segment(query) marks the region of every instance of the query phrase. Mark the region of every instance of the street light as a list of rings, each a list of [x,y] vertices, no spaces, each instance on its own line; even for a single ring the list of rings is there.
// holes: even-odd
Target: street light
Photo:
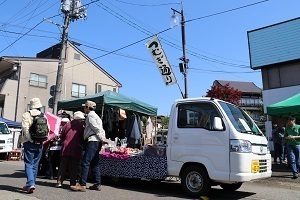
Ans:
[[[181,28],[182,42],[183,56],[180,58],[179,59],[183,61],[183,63],[179,63],[180,71],[182,74],[183,72],[184,80],[185,93],[183,98],[188,98],[188,92],[187,79],[187,75],[188,65],[189,59],[186,58],[186,49],[185,30],[185,21],[183,8],[182,1],[181,4],[182,8],[180,12],[172,8],[170,9],[173,10],[172,20],[171,23],[172,23],[171,27],[173,27],[180,24],[177,16],[176,17],[176,13],[180,14],[181,16],[181,22],[180,20]]]

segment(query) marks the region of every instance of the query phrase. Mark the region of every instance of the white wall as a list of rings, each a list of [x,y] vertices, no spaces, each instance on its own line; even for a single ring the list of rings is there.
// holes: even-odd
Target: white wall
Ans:
[[[282,101],[295,95],[299,93],[300,93],[300,86],[293,86],[291,87],[287,87],[275,89],[268,90],[264,90],[262,93],[264,105],[264,113],[266,113],[267,112],[266,107],[275,103]]]

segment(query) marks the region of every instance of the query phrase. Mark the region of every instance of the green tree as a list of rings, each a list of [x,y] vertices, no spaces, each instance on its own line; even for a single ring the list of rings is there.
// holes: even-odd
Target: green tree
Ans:
[[[163,129],[167,129],[169,124],[169,117],[167,116],[165,117],[163,117],[162,120],[162,127]]]

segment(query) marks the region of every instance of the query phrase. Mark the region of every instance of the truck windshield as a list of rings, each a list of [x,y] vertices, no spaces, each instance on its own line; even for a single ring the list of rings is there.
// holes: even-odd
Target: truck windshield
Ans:
[[[224,110],[230,120],[232,124],[235,128],[238,131],[242,133],[253,134],[258,135],[262,135],[262,133],[261,131],[252,119],[240,108],[231,104],[226,103],[221,101],[219,101],[219,103]]]
[[[0,123],[0,134],[10,134],[10,133],[6,124],[4,123]]]

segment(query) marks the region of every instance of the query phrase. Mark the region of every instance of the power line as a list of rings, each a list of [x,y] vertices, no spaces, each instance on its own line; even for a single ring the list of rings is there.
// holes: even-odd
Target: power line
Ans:
[[[127,55],[120,53],[115,52],[112,54],[118,55],[120,56],[129,58],[142,61],[151,63],[155,63],[152,61],[150,61],[142,58],[134,57],[136,56]],[[105,52],[109,53],[107,52],[111,52],[110,50],[106,50],[101,48],[94,47],[89,45],[81,44],[81,46],[86,46],[84,47],[90,48],[92,49],[101,51]]]
[[[213,14],[212,14],[205,16],[196,18],[189,20],[185,20],[185,22],[189,22],[197,20],[206,18],[222,14],[237,10],[252,6],[262,3],[269,1],[270,0],[265,0],[258,2],[254,3],[239,7],[224,11]]]
[[[28,22],[32,19],[34,14],[39,7],[42,1],[43,0],[40,0],[40,1],[37,6],[31,14],[30,18],[26,20],[26,23],[21,32],[23,32],[24,28],[27,26]]]
[[[108,7],[102,3],[96,5],[111,14],[120,20],[138,30],[146,34],[146,35],[150,35],[151,31],[148,30],[133,22],[122,15],[116,12]],[[187,49],[187,53],[199,59],[200,59],[228,66],[240,68],[249,68],[249,66],[240,64],[231,63],[224,61],[212,58],[209,57],[198,53],[191,50]],[[182,50],[182,47],[178,45],[163,38],[161,38],[162,42],[166,44],[167,45],[179,50]]]
[[[60,0],[56,2],[49,6],[47,6],[47,8],[39,13],[33,16],[32,17],[31,19],[36,17],[40,15],[45,13],[45,11],[49,10],[51,8],[56,5],[57,5],[57,4]],[[18,21],[24,19],[24,17],[25,17],[31,14],[31,12],[29,12],[29,13],[23,16],[18,18],[18,19],[15,20],[10,22],[11,23],[7,23],[6,27],[7,25],[14,26],[10,24]],[[25,20],[20,22],[16,25],[15,26],[25,23],[28,19]],[[43,7],[45,4],[44,2]]]
[[[14,14],[11,18],[7,20],[7,23],[11,20],[15,18],[20,12],[21,14],[23,10],[27,9],[28,5],[33,1],[31,0],[29,1],[31,2],[29,2],[22,8],[18,11],[17,10],[16,14]],[[1,25],[4,26],[6,25]]]
[[[237,64],[224,61],[209,57],[198,53],[188,49],[187,48],[187,52],[193,56],[197,57],[197,58],[205,60],[219,64],[233,67],[242,68],[249,68],[249,66],[247,65],[241,64]],[[123,16],[117,13],[106,6],[101,3],[101,4],[107,8],[107,9],[104,9],[103,7],[101,8],[109,12],[108,9],[116,14],[121,16],[123,17],[119,17],[110,12],[112,14],[116,17],[122,21],[142,32],[146,31],[146,35],[148,32],[149,31],[131,21],[127,19]],[[201,17],[190,20],[186,20],[185,22],[187,22],[201,19],[213,16],[222,14],[233,11],[241,9],[252,6],[258,4],[268,1],[269,0],[265,0],[263,1],[258,2],[251,4],[250,4],[236,8],[235,8],[217,13]],[[170,46],[179,50],[182,50],[180,46],[167,40],[163,38],[161,38],[164,43]],[[130,24],[125,21],[124,20],[124,18],[128,21],[136,25],[144,30],[145,31],[143,31],[137,28],[137,27]]]
[[[138,19],[135,18],[117,6],[113,4],[110,0],[108,0],[107,3],[108,3],[125,14],[132,19],[139,22],[140,24],[144,25],[144,26],[149,28],[156,32],[157,32],[157,30],[146,24]],[[228,58],[227,58],[210,53],[199,49],[190,45],[186,45],[189,47],[194,49],[211,55],[217,57],[227,60],[233,61],[235,62],[246,63],[245,61],[241,61]],[[162,34],[165,36],[177,42],[179,42],[179,41],[165,34]],[[182,51],[181,46],[176,45],[180,48],[180,51],[181,49]],[[204,55],[200,54],[203,56],[206,56]],[[164,38],[160,38],[163,39],[164,41]],[[248,67],[250,66],[245,66]],[[179,3],[178,4],[179,6]]]
[[[67,69],[72,68],[80,65],[91,61],[94,61],[99,58],[102,57],[106,56],[110,54],[120,55],[121,56],[130,58],[154,64],[154,62],[142,58],[138,58],[133,56],[126,55],[119,53],[115,53],[120,50],[121,50],[138,43],[142,41],[150,38],[154,36],[155,35],[152,35],[148,37],[140,40],[136,42],[130,44],[115,50],[113,50],[111,51],[98,48],[87,45],[81,44],[83,46],[97,50],[107,52],[106,54],[96,57],[92,59],[88,59],[87,61],[82,62],[75,65],[69,66],[64,68]],[[211,70],[196,68],[189,68],[196,71],[200,71],[209,73],[232,73],[236,74],[249,73],[259,73],[257,72],[237,72],[221,71]],[[157,33],[158,34],[165,32],[171,29],[172,28],[167,28],[169,29],[166,29]],[[51,72],[45,73],[45,75],[52,74],[50,73],[55,73],[58,71],[53,71]],[[170,66],[174,67],[179,68],[178,66],[172,65]],[[23,77],[25,78],[20,78],[22,79],[26,79],[30,77]],[[71,40],[70,42],[72,42]]]
[[[201,71],[211,72],[218,73],[240,73],[238,74],[243,73],[247,74],[250,73],[260,73],[256,71],[246,72],[240,72],[230,71],[216,70],[208,70],[204,69],[196,68],[189,67],[189,69]]]
[[[46,33],[58,34],[56,32],[48,31],[47,30],[35,29],[35,31]],[[14,27],[23,28],[23,26],[15,25],[17,24],[11,24],[9,23],[10,26]],[[31,28],[24,27],[24,29],[28,29],[27,30]],[[5,24],[2,22],[0,22],[0,24]]]
[[[32,30],[38,26],[42,23],[44,22],[42,21],[40,22],[28,31],[26,33],[22,34],[22,36],[18,38],[13,42],[5,48],[2,50],[0,52],[1,53],[5,50],[12,46],[13,45],[22,38],[26,35]]]
[[[146,7],[153,7],[164,6],[169,5],[180,4],[178,3],[170,3],[158,4],[154,4],[150,5],[142,4],[131,3],[119,0],[115,0],[115,1],[125,4],[137,6]]]
[[[27,34],[27,36],[40,37],[45,38],[58,39],[57,37],[54,37],[41,35]],[[0,30],[0,32],[10,33],[13,34],[22,35],[24,34],[20,32],[8,31],[4,30]]]
[[[11,41],[9,37],[6,33],[1,32],[1,34],[4,38],[6,41],[8,45],[9,43],[10,45]],[[15,48],[13,47],[12,46],[12,51],[17,55],[19,55]]]
[[[141,42],[154,36],[167,31],[171,29],[172,28],[168,28],[155,34],[142,39],[137,41],[125,46],[112,51],[108,52],[107,53],[100,56],[96,57],[92,59],[91,60],[93,61],[99,58],[106,56],[110,54],[112,54],[116,52],[129,47]],[[89,60],[86,61],[75,65],[73,65],[73,67],[79,65],[83,64],[87,62],[89,62]]]
[[[219,71],[213,70],[209,70],[198,68],[192,68],[190,69],[204,71],[208,72],[221,73],[259,73],[255,71],[247,72],[237,72],[227,71],[217,70]],[[120,56],[129,58],[142,61],[144,62],[153,63],[154,65],[154,61],[150,61],[142,58],[134,57],[136,56],[126,55],[121,53],[117,53],[115,52],[111,54],[114,54]],[[101,51],[110,53],[114,51],[104,49],[102,48],[98,48],[93,46],[82,44],[80,45],[83,46],[93,49]],[[179,67],[179,66],[172,65],[172,67],[180,68]],[[91,60],[96,60],[94,59],[93,59]],[[72,66],[73,67],[77,65]],[[81,62],[80,64],[82,64]]]
[[[5,50],[10,47],[18,41],[25,36],[34,29],[42,23],[43,23],[43,20],[37,24],[32,28],[28,31],[18,38],[12,43],[8,46],[2,50],[0,52],[1,53]],[[49,19],[58,16],[56,15],[49,18]]]
[[[4,0],[0,5],[0,6],[6,2],[8,0]]]

